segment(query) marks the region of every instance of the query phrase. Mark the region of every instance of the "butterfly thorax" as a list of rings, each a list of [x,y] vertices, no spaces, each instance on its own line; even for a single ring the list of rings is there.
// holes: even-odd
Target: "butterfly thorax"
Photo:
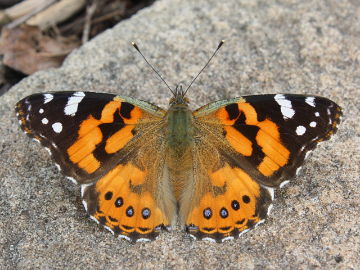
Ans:
[[[169,147],[181,156],[184,151],[188,148],[192,141],[193,136],[192,133],[192,113],[188,106],[189,101],[186,97],[181,85],[180,85],[175,88],[174,95],[170,101],[170,105],[167,116],[168,126],[168,137]]]
[[[171,104],[167,116],[167,124],[168,128],[167,133],[168,140],[166,160],[167,166],[173,183],[173,187],[176,199],[179,201],[180,193],[189,178],[189,174],[192,169],[192,155],[191,151],[193,142],[193,115],[186,102],[180,102]]]
[[[175,104],[169,107],[167,118],[168,124],[167,137],[168,135],[168,145],[171,152],[179,158],[181,158],[189,148],[193,140],[192,119],[192,114],[190,110],[186,104]]]

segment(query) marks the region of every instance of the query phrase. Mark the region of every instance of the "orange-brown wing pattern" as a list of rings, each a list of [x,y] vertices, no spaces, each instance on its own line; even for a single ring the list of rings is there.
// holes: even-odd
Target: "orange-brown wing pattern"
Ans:
[[[307,153],[315,148],[318,143],[328,139],[336,132],[342,112],[340,107],[331,100],[321,97],[298,95],[270,95],[248,96],[231,100],[215,110],[216,104],[211,104],[193,113],[198,119],[211,125],[221,125],[226,144],[236,151],[233,160],[242,160],[236,164],[262,184],[274,187],[278,186],[283,182],[294,176],[297,170],[303,162]]]
[[[186,230],[190,235],[198,239],[220,242],[236,238],[242,233],[247,231],[256,225],[262,223],[267,215],[273,196],[273,190],[270,188],[266,188],[259,184],[247,171],[236,165],[239,160],[233,160],[233,151],[230,147],[225,145],[222,136],[222,130],[220,126],[211,128],[205,123],[197,122],[195,125],[195,136],[197,139],[193,151],[194,155],[193,162],[194,172],[191,185],[191,188],[185,189],[181,197],[180,206],[180,212],[182,223],[185,224]]]
[[[87,211],[95,220],[122,237],[132,241],[143,241],[147,239],[152,239],[158,234],[160,229],[169,225],[174,214],[174,201],[171,195],[168,179],[164,174],[162,150],[164,146],[163,130],[165,112],[156,106],[134,99],[107,94],[103,94],[88,92],[58,92],[32,95],[18,102],[16,106],[16,110],[22,129],[31,137],[38,141],[49,150],[62,172],[72,180],[82,184],[83,203]]]
[[[136,101],[129,98],[116,96],[111,94],[101,94],[90,92],[57,92],[55,93],[35,94],[25,98],[17,103],[16,110],[21,127],[27,134],[47,148],[63,173],[71,179],[80,183],[91,183],[110,170],[116,162],[126,161],[128,152],[121,151],[125,146],[134,142],[137,138],[146,135],[141,132],[137,133],[137,129],[149,126],[162,120],[164,111],[157,107],[138,100],[143,109],[131,102]]]
[[[318,142],[328,139],[336,130],[341,114],[341,109],[333,102],[324,98],[293,95],[263,95],[261,96],[251,96],[212,103],[194,112],[194,122],[196,142],[194,146],[194,168],[198,168],[193,180],[193,187],[184,192],[181,214],[188,232],[197,239],[203,239],[220,242],[237,237],[255,225],[263,222],[271,208],[271,202],[273,198],[273,187],[277,187],[293,176],[301,165],[307,152],[315,147]]]
[[[96,220],[112,232],[120,237],[133,242],[154,239],[159,233],[161,229],[166,229],[170,226],[175,214],[175,200],[172,194],[171,188],[164,164],[164,154],[165,140],[155,132],[156,136],[149,135],[145,138],[139,139],[139,146],[131,146],[135,149],[129,150],[129,155],[126,163],[117,165],[95,183],[82,186],[83,202],[88,213]]]

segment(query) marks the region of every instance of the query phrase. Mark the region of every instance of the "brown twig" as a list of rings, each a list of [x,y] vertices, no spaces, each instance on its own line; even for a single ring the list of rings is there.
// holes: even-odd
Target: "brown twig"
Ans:
[[[43,5],[43,4],[49,2],[46,0],[25,0],[10,7],[6,9],[2,10],[0,10],[0,25],[4,25],[13,21],[29,13],[35,9],[37,7]]]
[[[82,38],[82,44],[85,44],[89,39],[90,30],[91,24],[91,19],[95,12],[97,7],[97,1],[95,0],[90,4],[92,5],[88,5],[86,10],[86,14],[84,26]]]
[[[103,15],[93,20],[93,24],[95,24],[111,19],[116,16],[123,16],[125,12],[124,8],[120,8],[118,9]]]
[[[53,25],[59,24],[61,22],[65,21],[78,12],[84,8],[86,4],[86,0],[60,0],[45,10],[33,17],[26,22],[28,25],[37,26],[43,30],[47,29]]]
[[[6,27],[11,29],[23,23],[40,12],[48,7],[54,3],[58,1],[56,0],[50,0],[48,1],[43,3],[36,8],[32,11],[22,16],[10,23],[5,26]]]

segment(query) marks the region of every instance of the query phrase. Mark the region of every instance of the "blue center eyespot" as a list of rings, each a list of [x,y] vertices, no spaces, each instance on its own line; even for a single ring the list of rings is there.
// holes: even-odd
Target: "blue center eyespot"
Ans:
[[[228,216],[228,210],[227,209],[223,207],[224,208],[221,208],[220,212],[220,216],[223,218],[227,218]]]
[[[240,205],[238,201],[237,200],[233,200],[231,203],[232,208],[236,211],[240,209]]]
[[[122,197],[118,197],[115,202],[115,207],[121,207],[123,205],[123,201]]]
[[[144,219],[148,219],[150,217],[151,213],[151,212],[149,208],[144,208],[142,211],[142,216]]]
[[[209,219],[212,217],[212,210],[210,208],[206,208],[205,210],[204,208],[203,214],[204,218]]]
[[[132,206],[129,206],[126,210],[126,214],[128,217],[132,217],[134,214],[134,210]]]

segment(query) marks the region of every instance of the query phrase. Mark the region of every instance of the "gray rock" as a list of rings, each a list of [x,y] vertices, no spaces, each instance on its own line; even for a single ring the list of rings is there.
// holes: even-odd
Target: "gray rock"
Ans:
[[[358,1],[299,1],[263,1],[259,0],[197,1],[170,0],[159,1],[97,37],[70,55],[61,68],[39,72],[25,79],[0,98],[0,242],[1,248],[0,263],[3,269],[66,269],[86,268],[119,269],[123,268],[142,269],[234,268],[253,269],[304,269],[321,268],[356,269],[360,266],[359,207],[360,197],[359,178],[360,128],[359,124],[360,46],[360,6]],[[190,241],[180,229],[162,234],[155,242],[133,245],[115,238],[87,217],[81,203],[79,188],[66,180],[57,170],[46,151],[23,135],[18,126],[13,107],[19,99],[31,93],[64,90],[90,90],[103,91],[140,98],[166,107],[171,95],[129,43],[136,40],[143,52],[173,87],[178,82],[187,84],[207,60],[221,39],[228,40],[211,64],[200,77],[189,92],[193,108],[220,98],[251,94],[283,92],[322,95],[334,100],[344,108],[343,121],[336,136],[331,140],[320,145],[306,162],[300,174],[289,185],[277,192],[273,211],[266,223],[235,241],[218,244]]]

